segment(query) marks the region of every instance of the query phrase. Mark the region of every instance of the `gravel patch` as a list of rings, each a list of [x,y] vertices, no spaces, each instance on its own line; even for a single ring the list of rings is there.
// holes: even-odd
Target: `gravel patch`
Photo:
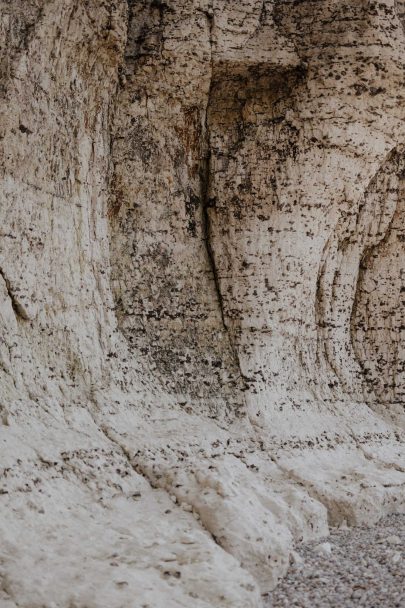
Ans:
[[[292,607],[306,608],[329,607],[337,608],[366,607],[405,608],[405,515],[391,515],[372,527],[361,527],[332,529],[329,538],[299,546],[291,559],[292,563],[286,577],[280,583],[278,587],[265,598],[265,608]]]

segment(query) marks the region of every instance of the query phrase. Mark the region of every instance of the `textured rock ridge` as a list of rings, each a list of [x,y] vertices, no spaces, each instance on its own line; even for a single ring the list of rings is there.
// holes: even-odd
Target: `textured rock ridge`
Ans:
[[[402,1],[220,0],[33,0],[1,1],[0,121],[2,166],[0,241],[0,604],[6,608],[260,607],[262,593],[274,587],[287,568],[293,543],[324,537],[331,523],[370,523],[405,508],[404,407],[404,95],[405,5]]]

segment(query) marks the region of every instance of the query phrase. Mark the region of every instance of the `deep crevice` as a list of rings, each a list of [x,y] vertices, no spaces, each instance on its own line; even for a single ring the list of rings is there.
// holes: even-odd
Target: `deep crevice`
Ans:
[[[211,174],[211,148],[209,118],[209,112],[212,100],[213,78],[214,71],[212,53],[213,41],[212,37],[213,27],[213,15],[210,13],[206,13],[209,30],[209,40],[211,56],[211,75],[206,107],[205,106],[204,125],[205,153],[200,170],[200,175],[202,210],[203,236],[206,245],[206,249],[210,267],[213,275],[215,289],[220,309],[222,322],[225,330],[228,330],[224,310],[224,305],[220,285],[220,281],[217,270],[215,260],[215,256],[211,240],[211,227],[209,213],[209,209],[214,207],[215,201],[210,198]]]
[[[215,259],[215,254],[212,242],[212,237],[211,222],[209,210],[215,208],[215,199],[210,197],[211,177],[211,149],[209,115],[210,109],[212,102],[214,82],[213,39],[213,24],[214,19],[212,7],[206,14],[209,30],[209,39],[211,55],[211,76],[204,118],[205,153],[200,170],[200,189],[202,205],[202,223],[203,237],[205,244],[210,268],[213,276],[213,280],[221,317],[223,327],[228,336],[230,346],[241,380],[245,380],[241,367],[239,356],[226,318],[224,302],[221,289],[220,280]],[[244,397],[245,406],[246,408],[246,400]]]

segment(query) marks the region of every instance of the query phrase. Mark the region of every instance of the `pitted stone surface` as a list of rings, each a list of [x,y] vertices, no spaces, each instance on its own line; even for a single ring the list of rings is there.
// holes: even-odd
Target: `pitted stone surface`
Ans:
[[[261,607],[261,594],[274,587],[287,570],[294,543],[319,539],[328,533],[328,525],[375,523],[381,516],[405,509],[404,390],[404,253],[403,248],[405,3],[400,1],[192,0],[34,0],[0,1],[0,118],[2,164],[0,242],[0,603],[7,608],[202,607]]]

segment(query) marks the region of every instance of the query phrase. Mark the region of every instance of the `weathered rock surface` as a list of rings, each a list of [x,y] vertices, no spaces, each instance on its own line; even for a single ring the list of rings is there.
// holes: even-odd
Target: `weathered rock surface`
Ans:
[[[2,153],[0,268],[0,509],[0,605],[5,608],[256,607],[287,569],[294,541],[324,538],[330,523],[373,523],[385,514],[405,511],[404,404],[404,135],[405,1],[277,0],[1,0],[0,120]]]

